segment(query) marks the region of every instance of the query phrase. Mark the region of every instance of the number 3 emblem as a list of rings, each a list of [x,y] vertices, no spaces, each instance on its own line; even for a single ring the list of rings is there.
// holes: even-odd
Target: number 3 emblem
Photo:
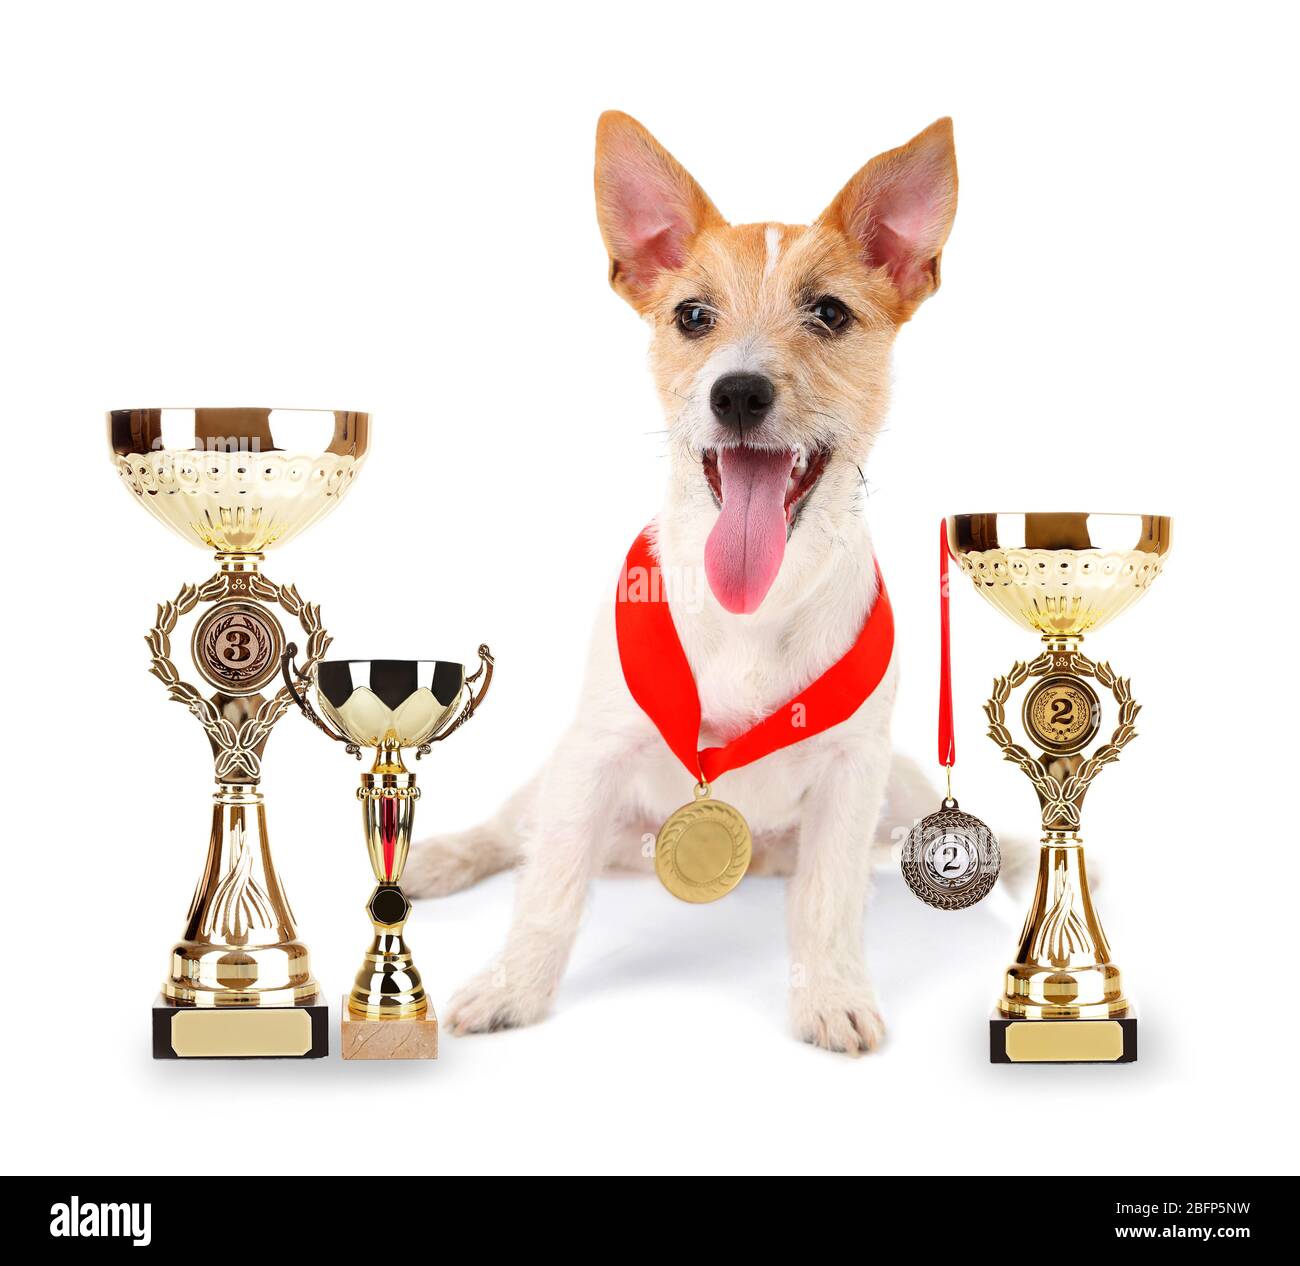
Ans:
[[[235,695],[248,695],[259,691],[277,676],[284,647],[284,633],[274,613],[254,602],[237,600],[218,603],[197,623],[192,642],[192,653],[196,667],[206,681],[224,693]]]

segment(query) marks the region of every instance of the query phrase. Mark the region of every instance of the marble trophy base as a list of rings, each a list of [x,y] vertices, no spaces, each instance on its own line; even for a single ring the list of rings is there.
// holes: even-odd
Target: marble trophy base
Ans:
[[[348,1010],[348,997],[343,997],[340,1029],[342,1058],[346,1060],[373,1060],[436,1059],[438,1052],[438,1021],[431,1005],[424,1017],[416,1019],[357,1019]]]

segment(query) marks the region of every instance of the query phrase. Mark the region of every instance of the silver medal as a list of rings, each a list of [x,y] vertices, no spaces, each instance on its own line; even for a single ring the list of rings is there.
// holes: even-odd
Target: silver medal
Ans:
[[[937,812],[922,819],[913,827],[902,848],[901,866],[904,878],[915,895],[933,907],[948,910],[962,909],[974,904],[986,896],[996,882],[1000,867],[1000,854],[997,841],[990,829],[978,818],[960,811],[956,799],[946,799]]]

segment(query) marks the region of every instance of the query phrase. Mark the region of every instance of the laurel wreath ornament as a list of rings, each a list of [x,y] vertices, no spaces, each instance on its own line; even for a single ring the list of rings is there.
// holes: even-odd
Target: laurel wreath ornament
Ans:
[[[1107,662],[1096,662],[1077,650],[1066,656],[1047,652],[1030,662],[1017,661],[1006,676],[995,679],[991,698],[984,705],[989,722],[988,734],[1001,748],[1005,759],[1018,765],[1032,781],[1043,802],[1042,823],[1050,829],[1076,829],[1080,822],[1080,806],[1084,793],[1103,767],[1118,760],[1121,752],[1137,733],[1133,723],[1141,707],[1133,700],[1129,679],[1117,676]],[[1082,762],[1078,769],[1063,781],[1051,775],[1029,751],[1015,742],[1005,723],[1005,705],[1012,692],[1029,678],[1047,675],[1048,671],[1072,673],[1093,678],[1111,691],[1119,707],[1118,722],[1110,740]]]
[[[250,576],[219,573],[201,585],[183,584],[175,599],[158,605],[155,624],[144,636],[152,654],[150,672],[162,682],[172,700],[184,704],[204,728],[215,749],[215,774],[219,781],[259,782],[262,764],[258,751],[293,700],[285,686],[261,704],[256,713],[238,727],[221,715],[215,705],[181,677],[171,658],[170,637],[179,619],[201,602],[217,602],[237,592],[280,605],[285,611],[298,618],[306,637],[306,656],[299,671],[301,679],[307,680],[333,641],[322,627],[318,605],[306,603],[293,585],[278,585],[256,572]]]

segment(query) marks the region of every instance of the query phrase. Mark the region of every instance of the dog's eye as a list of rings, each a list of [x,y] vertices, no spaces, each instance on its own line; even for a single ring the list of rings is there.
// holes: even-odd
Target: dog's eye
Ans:
[[[716,318],[712,310],[697,301],[688,301],[679,305],[676,310],[675,322],[680,331],[688,337],[699,337],[713,328]]]
[[[815,329],[821,332],[839,333],[846,328],[852,318],[845,305],[833,296],[822,296],[809,305],[808,311]]]

